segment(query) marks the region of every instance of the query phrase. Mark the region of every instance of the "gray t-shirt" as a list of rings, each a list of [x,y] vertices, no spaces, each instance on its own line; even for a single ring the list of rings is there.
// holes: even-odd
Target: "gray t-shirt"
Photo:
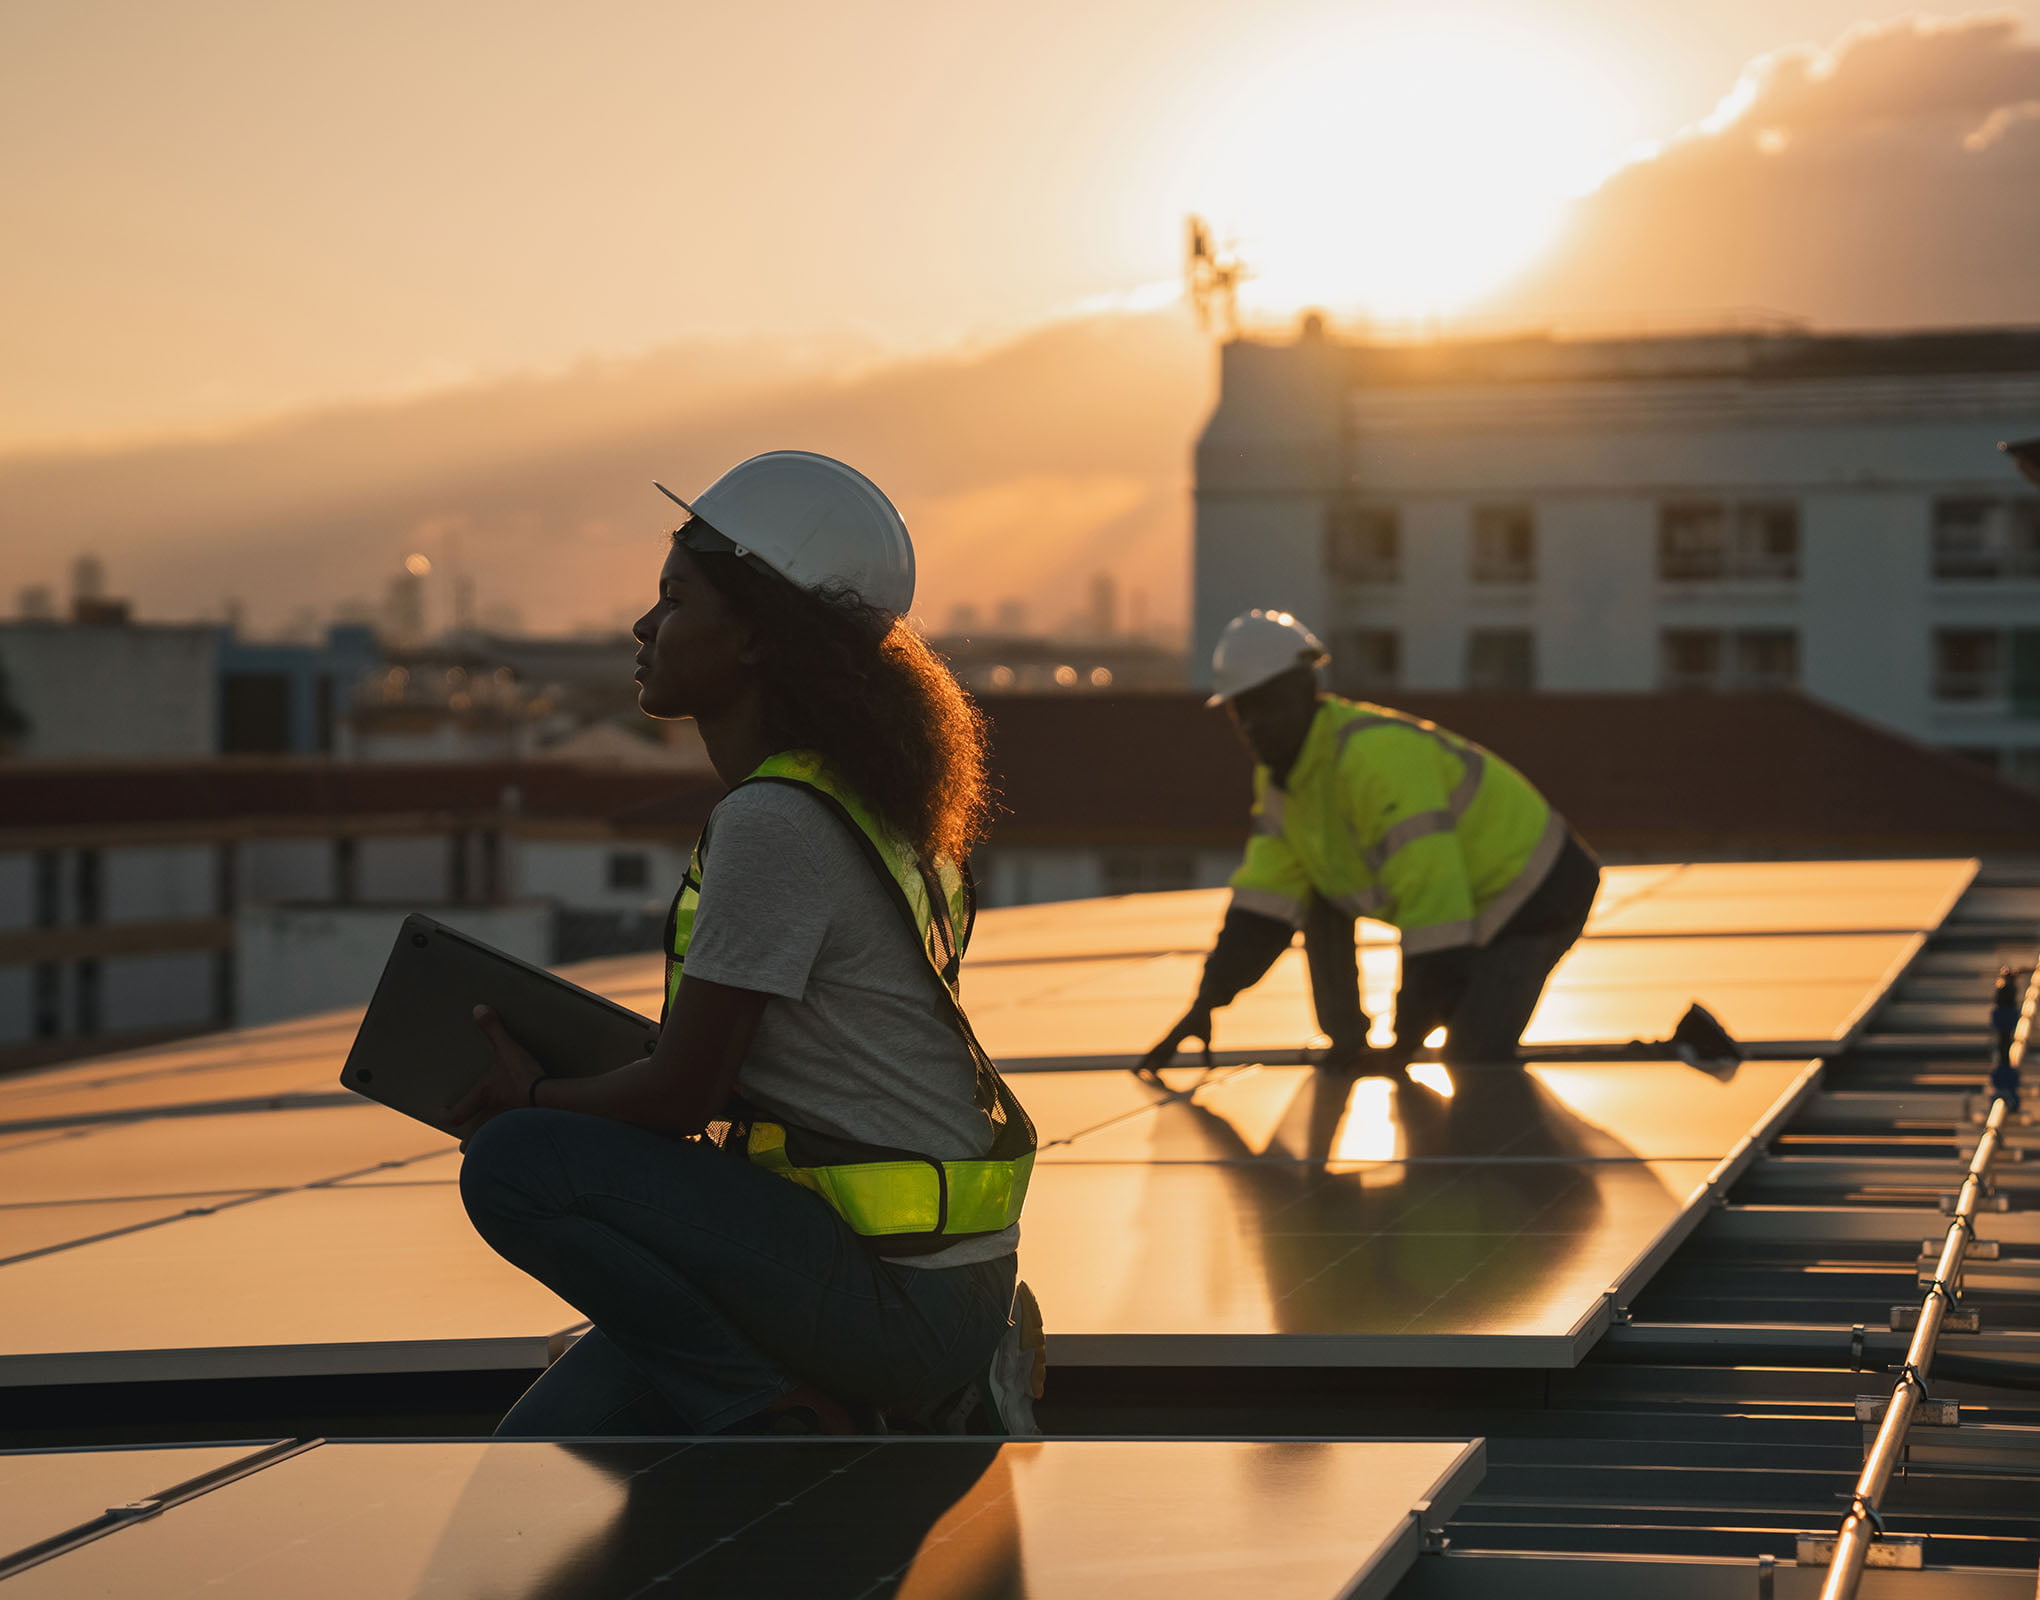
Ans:
[[[736,789],[714,809],[685,971],[692,976],[769,996],[738,1078],[738,1088],[752,1102],[816,1131],[949,1160],[981,1158],[990,1148],[993,1128],[975,1102],[975,1064],[949,1016],[936,1004],[933,972],[873,865],[839,817],[814,795],[787,784],[758,783]],[[956,1266],[1009,1253],[1017,1244],[1017,1229],[901,1261],[919,1266]]]

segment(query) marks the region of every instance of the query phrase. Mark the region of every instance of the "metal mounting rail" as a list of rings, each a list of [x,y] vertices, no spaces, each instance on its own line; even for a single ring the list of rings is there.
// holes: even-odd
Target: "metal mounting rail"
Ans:
[[[1927,1396],[1926,1380],[1943,1324],[1951,1308],[1963,1263],[1974,1234],[1974,1220],[1999,1150],[2009,1111],[2008,1102],[2000,1096],[1992,1102],[1979,1143],[1968,1167],[1901,1371],[1852,1493],[1850,1507],[1833,1542],[1830,1569],[1820,1591],[1820,1600],[1854,1600],[1866,1565],[1882,1535],[1881,1501],[1900,1459],[1915,1412]],[[2009,1057],[2015,1071],[2022,1066],[2040,1002],[2040,965],[2036,968],[2027,986]]]

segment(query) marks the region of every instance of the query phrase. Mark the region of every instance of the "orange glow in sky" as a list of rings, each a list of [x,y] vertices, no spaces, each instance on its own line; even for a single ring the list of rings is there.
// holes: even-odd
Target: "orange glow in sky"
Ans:
[[[1457,314],[1528,265],[1552,239],[1570,199],[1589,188],[1621,159],[1636,113],[1621,75],[1550,25],[1526,28],[1498,15],[1428,13],[1386,17],[1288,46],[1247,75],[1214,112],[1199,148],[1205,211],[1235,242],[1253,274],[1241,296],[1248,311],[1284,315],[1314,305],[1392,326]]]

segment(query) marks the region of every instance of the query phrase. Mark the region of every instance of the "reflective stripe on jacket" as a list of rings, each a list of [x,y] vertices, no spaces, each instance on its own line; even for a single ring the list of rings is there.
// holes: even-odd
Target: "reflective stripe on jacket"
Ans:
[[[1487,943],[1534,892],[1562,850],[1568,831],[1564,821],[1524,777],[1500,757],[1436,725],[1386,708],[1327,696],[1320,705],[1285,789],[1275,787],[1265,766],[1256,769],[1253,829],[1242,864],[1231,879],[1234,907],[1301,925],[1312,892],[1351,912],[1397,925],[1406,955]]]
[[[975,907],[968,876],[959,863],[940,861],[930,868],[827,770],[819,755],[794,750],[770,757],[745,781],[797,784],[819,797],[857,840],[923,948],[935,980],[930,993],[951,1016],[976,1065],[976,1099],[993,1131],[986,1157],[947,1162],[908,1151],[872,1146],[797,1127],[782,1120],[752,1120],[744,1152],[756,1165],[817,1192],[858,1234],[883,1245],[885,1254],[909,1254],[942,1248],[963,1238],[1002,1231],[1018,1220],[1031,1174],[1037,1140],[1031,1121],[978,1042],[956,996],[961,960],[971,929]],[[668,917],[666,1003],[669,1011],[678,992],[698,905],[708,834],[704,829]]]

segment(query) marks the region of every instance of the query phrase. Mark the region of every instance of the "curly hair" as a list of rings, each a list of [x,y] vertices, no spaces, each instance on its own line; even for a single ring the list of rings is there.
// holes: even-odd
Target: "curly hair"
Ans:
[[[765,648],[761,671],[768,731],[780,749],[805,748],[819,752],[845,784],[926,860],[944,857],[960,862],[987,832],[993,804],[986,769],[986,723],[982,713],[944,663],[909,625],[843,587],[811,591],[730,552],[689,551],[698,569],[738,616],[755,628]]]

